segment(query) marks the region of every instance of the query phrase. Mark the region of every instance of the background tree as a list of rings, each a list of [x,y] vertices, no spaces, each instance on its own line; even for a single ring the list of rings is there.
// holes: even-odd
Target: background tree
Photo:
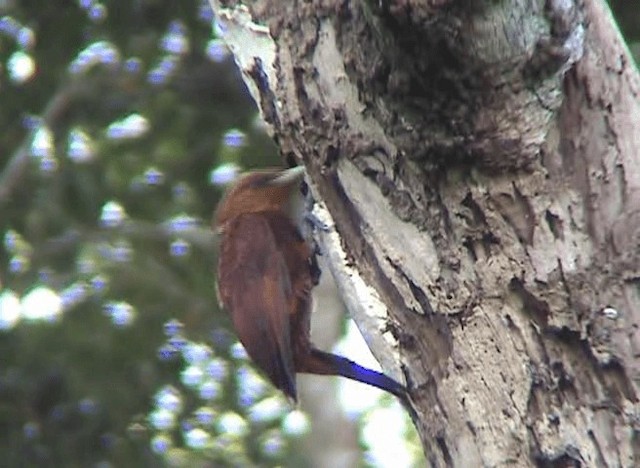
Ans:
[[[280,158],[257,120],[251,101],[217,32],[211,33],[211,8],[201,1],[82,2],[0,2],[0,290],[0,452],[6,465],[71,466],[106,463],[116,466],[151,466],[169,462],[193,466],[196,462],[302,466],[309,465],[295,440],[309,425],[301,411],[291,413],[246,362],[214,300],[212,274],[216,244],[208,229],[211,212],[222,191],[220,184],[237,169],[280,164]],[[405,16],[389,2],[371,3],[368,22],[352,22],[355,33],[393,39],[386,21],[398,15],[393,31],[411,30],[413,14]],[[638,37],[637,2],[615,2],[633,47]],[[323,127],[341,117],[342,101],[321,120],[310,127],[325,148]],[[552,376],[544,366],[538,368],[539,390],[553,384],[566,389],[571,381]],[[372,77],[386,77],[397,95],[404,94],[406,73],[381,73]],[[357,139],[348,138],[338,156],[368,153],[367,146],[348,147]],[[301,5],[299,19],[328,15],[327,10]],[[564,413],[549,417],[549,430],[564,431]],[[349,9],[330,10],[338,24],[347,24]],[[558,444],[557,459],[562,462],[575,453]],[[291,139],[280,137],[281,153],[291,154]],[[380,92],[366,78],[358,85],[361,91]],[[452,173],[464,174],[472,164],[464,158]],[[602,399],[598,419],[608,418],[607,400]],[[470,314],[459,313],[460,322],[475,328]],[[294,67],[299,77],[307,76],[303,59]],[[467,238],[470,245],[484,239],[481,230]],[[444,147],[435,152],[443,157],[458,151]],[[446,432],[435,442],[449,449]],[[416,365],[403,358],[415,379]],[[488,188],[494,174],[483,169]],[[425,439],[443,427],[434,423]],[[457,82],[444,74],[438,84]],[[384,363],[391,371],[397,358],[393,357]],[[410,201],[404,192],[397,192],[398,201]],[[456,394],[450,380],[441,387]],[[467,426],[485,435],[484,426]],[[436,160],[433,166],[442,169],[445,160]],[[369,64],[384,69],[384,60]],[[326,248],[325,257],[340,251]],[[318,177],[310,159],[310,174]],[[445,124],[447,113],[436,115]],[[439,314],[450,311],[437,304]],[[441,458],[439,445],[432,453]],[[548,30],[548,19],[539,28]]]
[[[344,297],[387,371],[406,378],[420,417],[417,425],[431,466],[557,465],[562,466],[633,466],[637,451],[638,329],[640,309],[638,274],[640,236],[638,146],[640,105],[638,72],[603,1],[475,2],[458,1],[302,2],[285,3],[265,0],[244,5],[239,1],[212,2],[225,34],[282,152],[291,160],[305,163],[317,205],[316,213],[331,229],[318,234]]]

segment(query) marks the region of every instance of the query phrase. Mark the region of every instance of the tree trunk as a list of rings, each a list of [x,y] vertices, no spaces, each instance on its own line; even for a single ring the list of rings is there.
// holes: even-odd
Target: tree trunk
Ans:
[[[640,79],[603,0],[548,0],[474,1],[454,0],[254,1],[249,10],[235,1],[212,2],[222,31],[281,150],[290,161],[304,162],[316,201],[315,212],[330,228],[317,234],[346,303],[386,372],[407,382],[419,418],[416,422],[430,466],[632,466],[640,448],[638,402],[640,331]]]

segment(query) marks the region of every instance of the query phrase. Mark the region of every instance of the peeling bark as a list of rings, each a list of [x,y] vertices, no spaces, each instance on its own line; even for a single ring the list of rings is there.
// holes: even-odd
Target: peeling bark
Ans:
[[[640,450],[638,400],[640,331],[640,79],[603,0],[514,0],[501,2],[452,0],[296,1],[261,0],[244,7],[235,1],[211,2],[225,28],[227,39],[284,156],[305,163],[319,214],[331,229],[318,235],[347,304],[385,370],[407,382],[420,420],[416,421],[430,466],[633,466]]]

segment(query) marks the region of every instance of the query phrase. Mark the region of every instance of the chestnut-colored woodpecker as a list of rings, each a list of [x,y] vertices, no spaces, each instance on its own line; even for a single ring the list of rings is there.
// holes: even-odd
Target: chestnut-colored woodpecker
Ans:
[[[223,308],[230,314],[235,331],[250,357],[278,388],[295,401],[296,397],[296,372],[304,373],[342,376],[377,387],[399,397],[404,404],[408,405],[406,388],[380,372],[365,368],[346,358],[316,349],[310,341],[310,316],[312,308],[311,291],[317,281],[314,253],[287,212],[293,189],[298,188],[305,171],[300,167],[286,170],[269,170],[247,173],[230,188],[219,205],[214,220],[214,226],[220,233],[218,272],[218,295]]]

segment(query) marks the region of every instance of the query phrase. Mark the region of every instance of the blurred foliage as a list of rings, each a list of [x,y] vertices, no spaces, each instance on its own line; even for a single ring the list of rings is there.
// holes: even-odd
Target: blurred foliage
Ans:
[[[640,0],[607,0],[610,6],[618,23],[622,33],[625,38],[634,57],[636,64],[640,64]]]
[[[77,2],[0,2],[0,101],[0,237],[3,242],[0,257],[0,352],[3,356],[0,377],[0,451],[6,466],[89,466],[103,461],[115,466],[154,466],[163,459],[191,466],[199,460],[232,464],[281,464],[290,451],[287,444],[304,426],[304,416],[293,425],[286,406],[260,376],[251,372],[242,354],[232,358],[234,339],[226,333],[227,318],[217,310],[213,279],[216,250],[208,221],[223,189],[217,182],[235,166],[250,167],[279,164],[275,148],[257,123],[255,109],[223,45],[212,33],[210,8],[206,2],[174,1],[97,2],[81,0]],[[236,380],[249,378],[253,395],[239,395]],[[18,300],[22,302],[22,316],[10,318]],[[255,406],[266,400],[261,412]]]
[[[210,7],[203,1],[138,0],[131,2],[5,0],[0,2],[0,285],[0,449],[4,466],[157,466],[167,463],[186,466],[237,465],[305,465],[294,441],[307,427],[304,415],[297,411],[290,414],[281,398],[251,368],[227,329],[227,318],[218,311],[213,284],[215,247],[208,220],[223,190],[219,183],[237,168],[280,165],[275,148],[257,122],[254,106],[222,44],[212,32]],[[640,53],[640,23],[638,2],[611,1],[637,60]]]

